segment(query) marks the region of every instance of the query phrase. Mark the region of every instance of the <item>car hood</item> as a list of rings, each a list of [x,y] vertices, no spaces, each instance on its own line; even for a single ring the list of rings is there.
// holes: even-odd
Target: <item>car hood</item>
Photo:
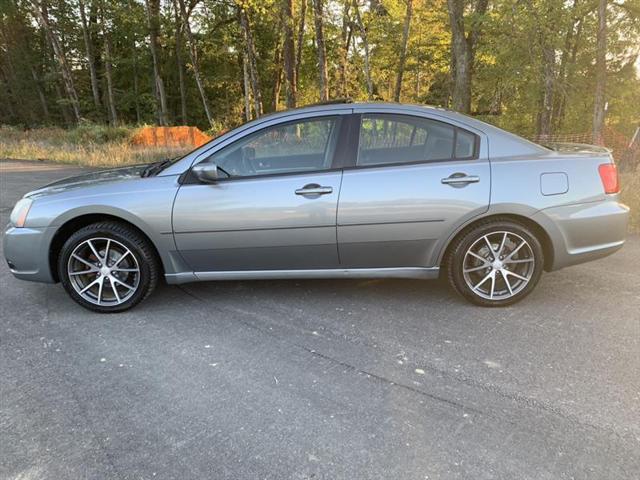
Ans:
[[[25,197],[35,198],[64,192],[80,188],[115,182],[139,180],[142,172],[147,164],[136,165],[92,172],[76,176],[68,177],[49,184],[41,188],[28,193]]]

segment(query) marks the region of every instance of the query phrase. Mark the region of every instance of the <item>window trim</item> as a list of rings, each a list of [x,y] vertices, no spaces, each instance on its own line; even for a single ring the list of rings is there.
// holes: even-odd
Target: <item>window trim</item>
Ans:
[[[353,141],[355,145],[355,153],[350,166],[344,168],[349,170],[356,169],[360,169],[377,168],[393,166],[414,165],[449,162],[478,160],[480,157],[480,136],[474,132],[445,121],[424,116],[414,115],[408,113],[367,111],[355,113],[352,116],[358,119],[354,122],[357,127],[354,132]],[[362,125],[362,121],[365,116],[400,117],[407,117],[419,120],[426,120],[440,123],[446,125],[454,130],[452,154],[455,155],[458,131],[462,131],[471,135],[474,137],[474,148],[472,156],[464,157],[457,157],[453,156],[445,159],[429,159],[406,162],[381,163],[368,165],[358,165],[358,159],[360,152],[360,130]]]

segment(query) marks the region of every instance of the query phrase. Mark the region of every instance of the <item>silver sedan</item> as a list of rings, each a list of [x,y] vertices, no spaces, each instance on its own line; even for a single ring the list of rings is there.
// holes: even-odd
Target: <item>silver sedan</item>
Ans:
[[[396,104],[331,104],[281,112],[250,122],[217,138],[181,158],[153,164],[96,172],[63,180],[26,194],[15,206],[4,240],[4,254],[13,274],[20,279],[60,283],[77,303],[96,312],[126,311],[148,296],[162,277],[170,284],[197,281],[241,279],[391,277],[430,279],[443,275],[460,295],[479,306],[501,306],[515,303],[533,290],[542,273],[609,255],[624,245],[629,209],[618,201],[619,184],[615,165],[608,151],[591,146],[573,146],[566,152],[551,150],[477,120],[447,110]]]

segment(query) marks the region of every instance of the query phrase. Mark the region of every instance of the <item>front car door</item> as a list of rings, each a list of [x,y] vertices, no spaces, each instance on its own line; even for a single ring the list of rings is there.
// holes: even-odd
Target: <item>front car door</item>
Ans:
[[[436,267],[439,251],[449,235],[459,225],[488,209],[490,192],[490,168],[485,139],[481,133],[437,117],[403,112],[381,112],[364,108],[355,114],[359,117],[358,146],[353,165],[344,171],[338,211],[338,239],[340,259],[344,268]]]
[[[176,244],[182,256],[201,279],[214,278],[218,272],[234,272],[336,268],[339,264],[336,239],[336,214],[342,174],[340,169],[333,169],[333,160],[344,114],[348,112],[309,117],[272,124],[249,133],[193,163],[212,162],[220,167],[220,178],[216,183],[206,184],[190,181],[181,186],[174,203],[173,226]]]

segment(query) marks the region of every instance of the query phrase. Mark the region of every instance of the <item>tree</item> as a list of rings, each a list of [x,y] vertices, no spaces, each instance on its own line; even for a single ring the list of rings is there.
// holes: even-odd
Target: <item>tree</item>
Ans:
[[[187,106],[186,91],[184,73],[184,64],[182,56],[183,27],[180,9],[176,0],[172,0],[172,4],[174,12],[175,32],[175,55],[179,86],[180,96],[180,101],[181,117],[182,123],[186,125],[188,121]]]
[[[238,6],[238,14],[240,19],[240,23],[243,33],[243,40],[246,60],[248,67],[249,76],[251,83],[251,87],[253,94],[255,112],[257,117],[261,116],[263,112],[262,98],[260,82],[257,64],[256,53],[253,37],[247,11],[243,6]]]
[[[413,9],[413,0],[407,0],[406,12],[404,22],[402,41],[400,54],[395,87],[394,94],[394,101],[400,102],[401,90],[406,61],[407,48],[409,37],[410,26]]]
[[[145,0],[146,4],[150,42],[150,49],[152,57],[157,108],[158,108],[158,125],[168,125],[169,122],[167,104],[167,99],[163,79],[161,74],[159,37],[160,23],[159,17],[160,13],[160,0]]]
[[[213,118],[202,78],[200,72],[197,47],[196,48],[195,39],[190,24],[190,16],[197,4],[199,0],[190,0],[189,6],[185,5],[185,0],[179,0],[180,7],[184,29],[186,33],[189,46],[189,51],[193,73],[198,89],[209,127],[213,124]]]
[[[314,18],[317,54],[318,68],[318,79],[320,95],[320,101],[326,101],[329,99],[329,91],[327,67],[326,48],[324,36],[324,13],[323,0],[313,0]]]
[[[283,49],[285,80],[286,104],[288,108],[294,108],[296,105],[297,90],[296,67],[294,36],[293,0],[281,0],[283,32],[284,37],[283,42]]]
[[[89,70],[94,105],[97,112],[102,116],[102,107],[100,99],[100,91],[98,81],[98,77],[92,39],[90,29],[87,21],[84,0],[78,0],[78,6],[80,15],[82,32],[87,59],[87,63]]]
[[[472,73],[476,50],[480,36],[483,16],[487,11],[489,0],[477,0],[473,9],[473,15],[468,33],[465,24],[465,0],[447,0],[450,22],[451,33],[452,99],[452,109],[465,113],[471,113],[471,85]]]
[[[60,42],[49,21],[46,3],[32,0],[32,13],[44,31],[48,39],[57,61],[67,94],[69,102],[72,108],[75,123],[79,123],[81,119],[79,100],[73,77],[64,51]]]
[[[598,0],[598,19],[597,38],[596,61],[596,84],[594,100],[593,129],[593,141],[598,144],[603,144],[603,132],[606,104],[605,96],[606,92],[607,68],[606,62],[607,44],[607,0]]]
[[[372,100],[374,96],[370,62],[370,52],[367,32],[363,23],[358,2],[358,0],[353,0],[356,24],[360,33],[363,45],[364,55],[364,66],[366,83],[367,93],[367,99]]]

